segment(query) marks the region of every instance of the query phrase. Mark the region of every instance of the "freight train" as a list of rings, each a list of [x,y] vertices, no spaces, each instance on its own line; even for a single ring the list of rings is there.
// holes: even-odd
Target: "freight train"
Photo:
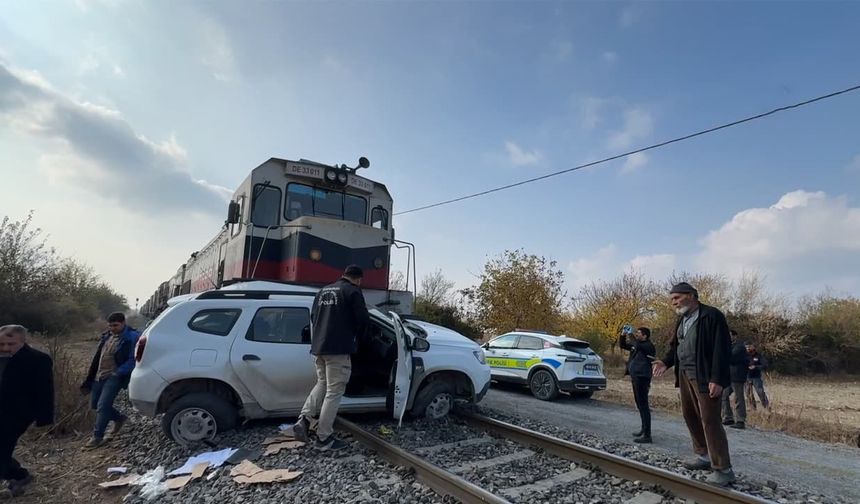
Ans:
[[[232,196],[224,225],[204,247],[193,253],[172,277],[162,282],[140,309],[142,315],[153,318],[167,307],[169,298],[202,292],[238,282],[257,280],[275,281],[310,286],[320,286],[336,281],[348,264],[357,264],[365,270],[362,285],[368,303],[406,314],[411,312],[414,296],[408,291],[399,291],[389,290],[391,247],[408,249],[407,278],[414,275],[414,247],[407,242],[396,240],[392,224],[393,200],[385,184],[357,175],[357,170],[369,167],[369,161],[362,157],[356,167],[329,165],[302,159],[298,161],[272,158],[252,170]]]

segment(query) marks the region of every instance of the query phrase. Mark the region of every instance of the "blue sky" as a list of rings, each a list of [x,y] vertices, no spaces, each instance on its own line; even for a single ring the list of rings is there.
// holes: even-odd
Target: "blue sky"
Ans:
[[[143,298],[214,234],[223,218],[223,199],[253,167],[272,156],[349,164],[362,154],[372,159],[367,175],[388,185],[400,210],[565,168],[860,82],[860,2],[654,2],[214,3],[79,0],[67,3],[5,2],[0,14],[0,166],[5,186],[17,188],[0,203],[2,214],[20,218],[31,208],[57,248],[89,263],[125,295]],[[773,289],[798,295],[827,288],[860,295],[860,92],[691,141],[487,197],[394,218],[398,236],[418,245],[419,276],[439,267],[462,287],[473,283],[487,257],[513,247],[554,258],[568,275],[569,291],[591,280],[612,277],[632,265],[657,278],[675,269],[720,272],[733,277],[749,270],[766,275]]]

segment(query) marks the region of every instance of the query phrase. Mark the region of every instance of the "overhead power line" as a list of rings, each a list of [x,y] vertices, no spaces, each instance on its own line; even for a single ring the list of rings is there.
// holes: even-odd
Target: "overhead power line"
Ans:
[[[421,211],[474,198],[539,181],[622,158],[634,154],[648,151],[725,129],[756,120],[788,110],[797,108],[855,91],[860,90],[860,84],[851,87],[792,104],[779,107],[763,113],[751,116],[689,134],[598,160],[579,165],[574,167],[523,180],[470,194],[426,205],[395,213],[394,215],[401,215]]]

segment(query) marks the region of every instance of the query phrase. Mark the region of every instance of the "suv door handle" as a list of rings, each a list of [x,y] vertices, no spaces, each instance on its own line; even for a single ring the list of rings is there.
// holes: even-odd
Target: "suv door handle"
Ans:
[[[252,354],[246,354],[242,356],[243,361],[259,361],[261,360],[259,356]]]

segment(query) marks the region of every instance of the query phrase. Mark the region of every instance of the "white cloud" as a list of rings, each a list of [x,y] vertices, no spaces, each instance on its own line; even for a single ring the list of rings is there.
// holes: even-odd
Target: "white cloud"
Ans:
[[[224,82],[229,82],[237,80],[238,76],[235,66],[234,52],[228,36],[223,26],[211,19],[205,19],[200,23],[201,37],[203,45],[201,63],[209,69],[215,79]]]
[[[38,73],[18,71],[0,63],[0,118],[16,132],[46,142],[46,154],[39,159],[39,166],[50,180],[72,185],[132,210],[148,214],[168,213],[177,211],[207,215],[222,214],[227,189],[193,178],[188,167],[188,155],[173,136],[165,142],[154,142],[135,132],[119,111],[100,105],[75,100],[53,89]]]
[[[570,262],[567,269],[569,273],[568,280],[574,290],[597,280],[612,278],[617,272],[619,262],[617,258],[618,249],[614,243],[601,248],[588,257],[580,258]]]
[[[611,65],[617,62],[618,58],[618,56],[616,52],[612,51],[604,51],[602,54],[602,58],[604,62],[610,65]]]
[[[643,152],[639,152],[627,156],[620,171],[623,174],[627,174],[634,173],[647,164],[649,157]]]
[[[513,166],[525,166],[538,164],[542,159],[542,155],[538,150],[526,151],[518,145],[509,141],[505,141],[505,148],[507,152],[509,161]]]
[[[672,272],[676,270],[678,257],[673,254],[656,254],[654,255],[644,255],[636,256],[627,263],[623,270],[628,270],[632,269],[641,273],[647,278],[658,280],[668,278]]]
[[[736,277],[747,271],[755,271],[764,275],[782,290],[801,293],[819,290],[826,286],[857,293],[860,289],[860,272],[857,267],[860,254],[860,208],[849,206],[847,198],[829,196],[823,192],[810,192],[799,190],[784,195],[772,206],[765,208],[753,208],[741,211],[718,229],[709,233],[701,242],[703,249],[696,259],[696,266],[705,271],[722,273]]]
[[[653,120],[649,112],[641,108],[633,107],[624,111],[624,123],[621,129],[610,135],[607,145],[611,150],[621,150],[630,148],[633,144],[646,138],[652,133],[653,127]]]
[[[622,9],[619,15],[619,25],[623,28],[628,28],[632,26],[638,22],[641,18],[641,13],[640,9],[636,6],[632,5],[628,5]]]
[[[77,72],[78,76],[84,76],[92,73],[96,73],[102,70],[101,74],[108,75],[119,78],[124,77],[124,72],[122,68],[113,56],[112,52],[106,44],[99,43],[95,36],[88,36],[84,43],[85,51],[78,62]]]
[[[626,271],[635,270],[647,278],[658,280],[666,279],[676,268],[678,261],[677,255],[671,254],[638,255],[628,260],[622,258],[618,247],[614,244],[609,244],[599,249],[589,256],[572,261],[568,265],[568,280],[570,288],[574,292],[583,286],[595,281],[608,280],[615,278]]]

